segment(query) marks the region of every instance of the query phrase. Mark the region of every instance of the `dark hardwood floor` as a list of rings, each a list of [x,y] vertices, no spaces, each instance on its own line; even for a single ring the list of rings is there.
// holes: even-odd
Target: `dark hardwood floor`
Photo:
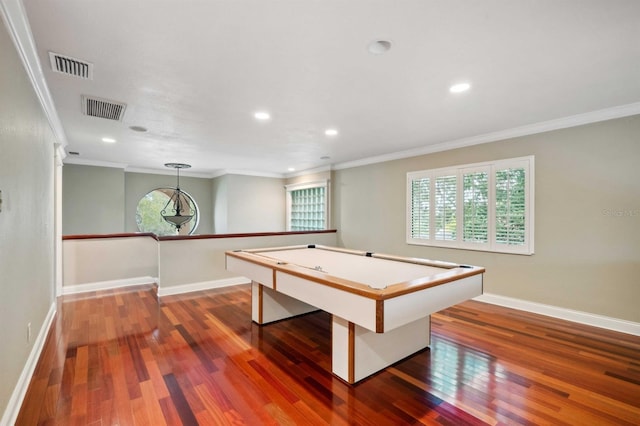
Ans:
[[[640,425],[640,338],[472,301],[457,305],[432,317],[432,348],[420,352],[352,387],[330,373],[330,315],[319,312],[261,327],[250,322],[250,286],[240,286],[157,299],[155,288],[148,286],[126,291],[111,291],[61,298],[56,318],[18,418],[17,425],[136,425],[313,424],[397,425],[404,424],[465,425],[499,424],[510,425]]]

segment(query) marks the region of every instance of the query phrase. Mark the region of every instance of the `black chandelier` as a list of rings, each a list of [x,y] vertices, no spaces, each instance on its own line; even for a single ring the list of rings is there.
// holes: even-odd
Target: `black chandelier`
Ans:
[[[176,188],[169,200],[161,211],[161,214],[164,220],[176,227],[176,230],[180,230],[182,226],[190,221],[194,217],[194,212],[191,208],[188,195],[180,190],[179,181],[179,173],[180,169],[190,168],[192,165],[180,163],[166,163],[165,167],[175,168],[177,172],[177,183]]]

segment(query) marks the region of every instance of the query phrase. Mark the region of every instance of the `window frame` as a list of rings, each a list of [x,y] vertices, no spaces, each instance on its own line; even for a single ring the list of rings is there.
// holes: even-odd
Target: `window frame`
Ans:
[[[319,181],[308,182],[285,185],[286,197],[286,231],[291,231],[292,198],[291,194],[293,191],[316,188],[324,188],[324,224],[325,226],[322,230],[330,229],[330,192],[329,194],[330,189],[329,180],[321,180]]]
[[[441,168],[408,172],[406,186],[406,244],[417,245],[515,254],[530,255],[534,254],[534,168],[534,155],[529,156]],[[498,243],[496,233],[496,173],[506,169],[524,169],[524,243],[521,245]],[[487,242],[464,241],[464,176],[468,174],[487,172],[487,195],[488,199],[487,212]],[[437,225],[436,220],[436,201],[435,184],[437,177],[456,175],[456,209],[455,218],[456,236],[455,240],[439,240],[435,239]],[[429,178],[429,238],[412,238],[413,181]]]

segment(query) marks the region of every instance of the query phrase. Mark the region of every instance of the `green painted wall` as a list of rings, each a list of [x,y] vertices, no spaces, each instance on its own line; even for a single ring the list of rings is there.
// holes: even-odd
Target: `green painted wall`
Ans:
[[[479,265],[487,267],[484,291],[489,293],[632,321],[640,322],[640,213],[640,116],[630,117],[399,160],[334,171],[333,180],[333,221],[339,232],[339,241],[345,247]],[[526,256],[409,245],[405,241],[406,211],[406,172],[522,156],[535,155],[535,255]]]
[[[47,314],[53,305],[54,279],[54,136],[4,24],[0,23],[0,50],[2,57],[0,64],[0,156],[2,160],[0,168],[0,190],[2,194],[2,204],[0,214],[0,288],[2,292],[0,299],[0,372],[0,419],[8,407],[8,403],[22,373],[39,331],[43,328]],[[32,336],[31,341],[27,340],[27,323],[31,323]]]

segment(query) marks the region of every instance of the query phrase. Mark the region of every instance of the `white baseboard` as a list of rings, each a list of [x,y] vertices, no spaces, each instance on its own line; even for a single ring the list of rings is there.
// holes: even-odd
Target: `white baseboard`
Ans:
[[[473,299],[474,300],[507,307],[557,318],[583,324],[611,330],[638,336],[640,336],[640,323],[579,311],[543,304],[487,293]]]
[[[234,277],[232,278],[186,284],[167,287],[160,286],[158,289],[158,297],[180,294],[211,289],[224,287],[250,283],[249,279],[242,277]]]
[[[14,425],[16,421],[29,385],[43,349],[49,331],[56,312],[56,302],[54,301],[51,305],[29,355],[17,383],[9,400],[5,411],[0,421],[0,425]]]
[[[157,283],[159,279],[149,276],[144,276],[140,277],[136,277],[123,279],[88,283],[68,286],[63,286],[62,290],[62,294],[65,295],[83,293],[93,291],[107,290],[116,288],[120,288],[138,285]]]

